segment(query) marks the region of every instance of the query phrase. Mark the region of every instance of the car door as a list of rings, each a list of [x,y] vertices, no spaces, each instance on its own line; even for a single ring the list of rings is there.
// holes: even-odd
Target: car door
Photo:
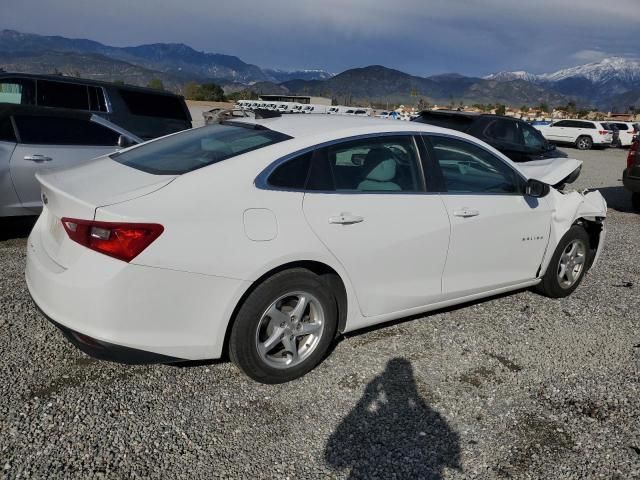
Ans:
[[[76,117],[32,114],[16,114],[12,116],[19,142],[11,155],[10,166],[11,176],[17,193],[23,207],[31,209],[37,213],[41,207],[40,187],[34,175],[43,169],[70,167],[116,150],[119,133],[91,121],[89,115]]]
[[[568,121],[559,121],[552,124],[545,128],[540,129],[541,132],[546,139],[551,141],[562,142],[567,142],[567,135]]]
[[[438,301],[441,296],[441,276],[447,254],[450,227],[447,213],[439,195],[426,192],[418,147],[413,135],[395,135],[371,137],[337,143],[322,150],[313,162],[303,203],[304,214],[311,228],[346,270],[353,286],[363,315],[369,317],[407,310]]]
[[[441,172],[443,180],[442,197],[451,222],[451,237],[447,259],[443,274],[443,294],[445,298],[457,298],[518,284],[535,278],[547,246],[550,230],[551,210],[545,198],[537,199],[524,196],[523,192],[525,181],[509,163],[482,146],[467,140],[437,135],[430,135],[424,139]]]

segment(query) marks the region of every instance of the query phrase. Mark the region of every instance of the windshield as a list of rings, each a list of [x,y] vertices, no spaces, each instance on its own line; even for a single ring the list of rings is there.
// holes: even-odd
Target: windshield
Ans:
[[[179,175],[258,149],[292,138],[284,134],[257,126],[251,125],[242,126],[226,124],[217,124],[186,131],[155,141],[140,146],[124,152],[112,154],[111,158],[120,163],[148,173],[162,175]]]

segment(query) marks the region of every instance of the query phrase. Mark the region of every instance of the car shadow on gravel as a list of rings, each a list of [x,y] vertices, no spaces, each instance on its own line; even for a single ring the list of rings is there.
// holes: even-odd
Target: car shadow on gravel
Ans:
[[[337,470],[349,470],[349,479],[388,478],[415,478],[442,479],[445,468],[461,469],[460,460],[460,437],[448,424],[445,418],[429,406],[418,392],[411,363],[403,358],[394,358],[389,361],[384,372],[372,380],[366,387],[364,394],[355,407],[343,420],[327,441],[324,454],[327,464]]]
[[[29,235],[38,217],[36,216],[30,216],[26,217],[8,217],[0,219],[0,241],[4,241],[12,239],[25,238]]]

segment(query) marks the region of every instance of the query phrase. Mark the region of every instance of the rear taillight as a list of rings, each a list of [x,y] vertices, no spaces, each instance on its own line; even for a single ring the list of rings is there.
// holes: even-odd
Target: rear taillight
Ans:
[[[638,153],[640,141],[636,139],[632,144],[629,150],[628,156],[627,159],[627,168],[630,168],[639,162]]]
[[[62,224],[70,239],[90,249],[129,263],[163,233],[164,227],[158,224],[101,222],[68,218],[62,218]]]
[[[599,131],[599,134],[602,135],[607,135],[612,133],[611,131],[603,130]]]

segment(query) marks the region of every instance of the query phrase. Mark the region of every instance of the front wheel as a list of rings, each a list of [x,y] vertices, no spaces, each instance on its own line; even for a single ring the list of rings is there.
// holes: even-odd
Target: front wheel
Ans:
[[[588,150],[592,148],[593,144],[593,142],[591,138],[586,136],[580,136],[576,141],[576,147],[580,150]]]
[[[590,263],[590,257],[591,253],[588,233],[580,225],[573,225],[561,239],[542,279],[541,283],[536,286],[536,290],[543,295],[553,298],[561,298],[570,295],[579,285]]]
[[[337,311],[336,302],[322,278],[305,269],[292,269],[275,274],[256,287],[248,296],[238,311],[229,340],[229,353],[232,360],[245,374],[257,381],[270,384],[287,382],[299,378],[314,368],[324,357],[335,335],[337,324]]]

